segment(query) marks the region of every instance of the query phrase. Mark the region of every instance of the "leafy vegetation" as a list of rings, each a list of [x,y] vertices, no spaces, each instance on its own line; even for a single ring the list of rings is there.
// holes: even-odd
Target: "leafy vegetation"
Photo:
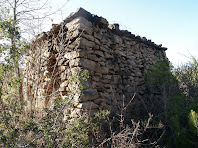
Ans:
[[[197,123],[198,125],[197,118],[198,106],[197,89],[197,85],[198,81],[197,76],[198,72],[197,69],[198,67],[197,62],[195,58],[192,58],[192,61],[188,63],[173,70],[173,72],[174,76],[178,79],[181,91],[178,95],[173,97],[170,106],[170,111],[171,125],[172,133],[170,143],[175,145],[175,147],[194,147],[196,146],[198,142],[197,140],[198,136],[197,131]]]
[[[192,58],[192,61],[185,65],[172,69],[168,65],[168,63],[161,61],[158,62],[149,69],[146,79],[146,83],[151,87],[161,86],[162,92],[166,98],[162,98],[167,102],[164,102],[165,106],[164,107],[167,118],[166,123],[166,129],[167,131],[164,137],[165,145],[172,147],[195,147],[198,141],[197,140],[198,136],[197,131],[198,118],[197,114],[198,110],[197,85],[198,81],[197,76],[198,72],[197,70],[198,66],[196,58]],[[176,83],[180,90],[181,91],[177,91],[177,88],[173,87]],[[176,93],[172,93],[172,91]]]
[[[151,67],[148,70],[145,80],[146,84],[152,89],[159,88],[162,95],[162,97],[164,108],[164,112],[165,120],[164,124],[167,124],[168,112],[168,103],[172,94],[170,93],[171,89],[171,87],[175,85],[178,82],[176,78],[172,75],[171,71],[171,67],[167,61],[163,61],[161,60],[159,61]]]

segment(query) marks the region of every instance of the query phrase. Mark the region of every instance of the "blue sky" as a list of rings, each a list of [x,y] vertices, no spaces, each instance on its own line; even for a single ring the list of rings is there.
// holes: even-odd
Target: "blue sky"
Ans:
[[[75,12],[77,8],[82,7],[93,14],[104,17],[111,23],[119,23],[122,29],[126,29],[137,35],[144,36],[148,39],[150,39],[157,44],[161,44],[169,49],[166,52],[169,59],[174,65],[179,65],[180,63],[189,61],[190,54],[198,58],[198,7],[198,0],[70,0],[70,1],[63,10],[62,13],[63,19],[67,16],[72,12]],[[58,7],[61,6],[65,1],[60,0],[53,3]],[[62,18],[58,18],[53,21],[60,21]]]

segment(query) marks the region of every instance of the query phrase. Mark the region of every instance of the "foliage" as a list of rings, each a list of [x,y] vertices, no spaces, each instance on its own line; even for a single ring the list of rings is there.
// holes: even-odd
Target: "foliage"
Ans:
[[[172,98],[173,100],[173,101],[170,107],[171,109],[169,116],[170,116],[171,122],[171,129],[173,133],[172,134],[169,141],[170,145],[173,145],[173,143],[176,147],[181,146],[185,147],[190,145],[186,137],[187,135],[186,130],[188,127],[187,122],[187,118],[188,114],[187,109],[184,102],[185,98],[186,97],[180,94]]]
[[[27,44],[22,40],[19,32],[19,28],[16,21],[12,18],[10,14],[9,9],[5,8],[0,10],[1,11],[0,16],[0,50],[1,56],[4,60],[0,65],[0,104],[1,102],[0,111],[0,119],[1,117],[0,124],[0,142],[2,147],[14,147],[19,139],[20,139],[21,125],[20,121],[22,116],[23,110],[23,106],[24,104],[22,100],[20,100],[20,96],[19,89],[21,85],[21,78],[19,75],[19,67],[20,61],[23,56],[25,52],[26,46]]]
[[[5,147],[7,146],[12,147],[17,145],[21,147],[35,146],[36,147],[44,146],[51,147],[88,147],[90,143],[90,137],[89,135],[100,130],[101,123],[106,120],[109,113],[108,111],[99,111],[95,116],[91,118],[86,114],[79,114],[77,118],[70,116],[71,112],[70,111],[73,107],[73,103],[72,101],[75,93],[70,93],[70,96],[67,98],[57,98],[54,100],[54,104],[52,108],[45,108],[43,111],[44,115],[40,120],[38,117],[28,118],[27,119],[23,118],[19,119],[24,112],[23,108],[19,108],[20,106],[23,107],[23,105],[11,103],[19,103],[19,100],[13,100],[9,102],[3,102],[2,104],[10,109],[8,111],[4,108],[2,108],[3,114],[0,114],[1,119],[1,131],[0,144]],[[75,68],[74,72],[75,72],[70,83],[74,85],[75,90],[81,86],[83,87],[88,78],[88,71],[79,68]],[[11,79],[10,86],[12,86],[16,83]],[[9,93],[9,97],[4,100],[8,101],[10,97],[11,98]],[[4,71],[2,70],[2,75]]]
[[[77,89],[83,90],[84,89],[87,87],[87,81],[89,77],[89,71],[85,69],[81,69],[82,68],[78,67],[72,69],[72,74],[69,81],[70,81],[70,87],[71,85],[70,90],[71,93],[75,93]]]
[[[10,14],[10,10],[6,8],[1,8],[0,21],[0,27],[1,39],[4,38],[8,40],[9,39],[14,36],[17,38],[15,39],[20,39],[19,27],[13,26],[13,21],[14,21],[11,16]]]
[[[198,135],[198,115],[195,111],[191,110],[191,112],[189,114],[189,124],[192,131],[193,132],[197,135]]]
[[[91,138],[89,136],[96,133],[96,132],[100,131],[100,127],[102,123],[102,121],[106,121],[109,114],[109,111],[101,110],[100,111],[96,113],[94,117],[90,117],[90,119],[86,114],[78,118],[75,118],[68,122],[70,123],[66,125],[68,128],[64,130],[65,134],[64,133],[65,137],[63,142],[63,146],[68,147],[87,147],[91,144],[89,139]]]
[[[160,86],[169,84],[172,85],[170,84],[174,84],[178,81],[173,76],[170,70],[171,69],[169,65],[166,61],[158,61],[158,62],[148,69],[148,71],[146,77],[146,81],[145,79],[146,83],[150,86],[153,86],[160,85]]]
[[[197,92],[198,86],[198,64],[197,60],[193,57],[192,56],[192,61],[191,61],[188,63],[184,65],[178,67],[174,69],[173,73],[177,78],[181,84],[185,85],[183,86],[181,86],[181,88],[185,86],[187,86],[186,95],[194,98],[198,98],[198,90]]]
[[[24,135],[24,140],[26,144],[25,146],[34,145],[36,146],[47,145],[47,147],[88,147],[90,143],[89,142],[89,138],[90,140],[89,134],[94,132],[99,129],[102,120],[106,120],[106,119],[108,115],[108,111],[99,111],[95,116],[90,118],[88,115],[84,114],[80,115],[76,118],[64,118],[65,116],[69,117],[70,113],[68,112],[64,114],[63,110],[63,106],[68,107],[67,104],[68,99],[57,98],[54,106],[53,109],[45,109],[46,115],[39,121],[32,119],[29,120],[24,122],[23,129],[25,134]],[[31,136],[36,138],[29,140],[25,137],[28,133],[31,133],[35,136]]]
[[[197,115],[195,111],[194,110],[198,111],[198,101],[194,100],[196,99],[191,99],[189,103],[189,101],[186,101],[186,96],[180,93],[177,96],[173,97],[171,102],[170,105],[171,111],[170,109],[169,116],[171,120],[171,126],[172,134],[170,134],[170,138],[169,141],[170,145],[173,145],[173,143],[175,147],[193,147],[196,145],[197,141],[197,137],[198,135],[196,131],[197,121]]]
[[[158,61],[148,69],[145,79],[145,83],[147,84],[149,90],[155,93],[156,89],[161,95],[161,102],[160,102],[163,106],[163,114],[159,116],[163,116],[165,117],[163,122],[165,123],[163,124],[167,124],[168,118],[168,102],[169,102],[172,95],[174,95],[171,91],[171,89],[175,89],[174,86],[176,83],[177,85],[177,79],[172,75],[171,71],[171,67],[168,61],[164,61],[160,60],[161,61]],[[175,90],[173,91],[176,92]],[[162,117],[161,118],[162,120]]]
[[[24,103],[20,100],[19,99],[19,95],[18,89],[20,85],[20,79],[17,78],[11,75],[12,73],[12,67],[8,67],[8,65],[4,64],[0,64],[0,112],[0,140],[1,146],[6,147],[10,147],[14,146],[19,137],[20,133],[20,118],[23,111],[23,107]]]
[[[197,82],[198,84],[197,77],[197,66],[198,66],[196,61],[193,57],[192,61],[187,64],[174,69],[173,68],[173,72],[174,76],[178,79],[180,85],[181,91],[181,93],[180,93],[171,99],[170,106],[171,111],[170,109],[169,115],[171,119],[171,126],[172,134],[170,134],[169,142],[171,146],[173,143],[175,147],[192,147],[196,146],[198,141],[197,140],[198,137],[197,128],[198,123],[197,118],[198,107],[197,92]]]
[[[197,123],[197,115],[196,113],[198,108],[197,104],[198,102],[194,96],[196,95],[188,95],[189,98],[187,100],[186,96],[176,89],[170,86],[177,84],[178,85],[184,82],[187,86],[191,87],[188,89],[196,91],[197,84],[197,64],[195,59],[193,59],[192,63],[190,63],[186,66],[172,70],[172,74],[170,68],[166,62],[160,61],[155,64],[149,69],[147,74],[146,81],[147,85],[153,87],[160,86],[163,96],[163,100],[165,100],[164,104],[168,103],[167,104],[167,108],[165,105],[165,114],[167,114],[166,128],[167,130],[166,136],[164,136],[167,145],[177,147],[193,147],[197,142],[197,136],[198,136],[196,132],[197,128],[196,129]],[[178,92],[178,94],[173,93],[170,91]]]
[[[20,27],[19,29],[17,20],[14,20],[11,16],[8,9],[5,8],[0,11],[2,12],[0,15],[0,29],[1,37],[0,35],[1,42],[0,46],[1,52],[2,53],[7,64],[9,64],[16,68],[18,68],[25,52],[28,47],[28,46],[27,42],[23,39],[21,38],[20,31]]]

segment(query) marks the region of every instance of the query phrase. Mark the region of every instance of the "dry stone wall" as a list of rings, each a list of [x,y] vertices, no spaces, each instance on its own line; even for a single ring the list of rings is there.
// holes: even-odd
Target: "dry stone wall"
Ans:
[[[72,14],[68,17],[59,25],[53,25],[52,29],[49,32],[41,34],[33,41],[31,51],[27,54],[26,69],[24,73],[24,97],[27,102],[27,112],[41,113],[42,108],[53,106],[53,98],[60,97],[66,97],[70,95],[68,92],[72,91],[71,79],[76,73],[76,68],[85,69],[89,71],[89,77],[83,90],[79,89],[76,89],[73,97],[74,105],[71,115],[74,115],[81,111],[87,111],[91,116],[100,109],[111,110],[111,116],[114,116],[122,110],[124,111],[125,119],[128,123],[133,119],[137,119],[150,112],[154,114],[163,113],[163,100],[159,91],[150,92],[144,81],[148,68],[160,60],[168,61],[165,52],[166,48],[156,44],[144,37],[136,36],[125,30],[120,30],[118,24],[109,24],[106,19],[91,14],[80,7],[76,13]]]

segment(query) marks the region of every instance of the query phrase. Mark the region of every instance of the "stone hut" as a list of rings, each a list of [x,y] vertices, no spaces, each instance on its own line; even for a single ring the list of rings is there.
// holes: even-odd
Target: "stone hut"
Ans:
[[[89,77],[82,89],[77,89],[72,98],[74,102],[74,106],[71,112],[74,115],[82,111],[87,111],[91,116],[100,109],[110,110],[112,116],[120,113],[120,110],[124,110],[125,119],[128,123],[133,119],[138,119],[149,112],[158,114],[163,113],[163,101],[160,92],[148,92],[148,88],[145,83],[145,76],[149,67],[154,64],[159,60],[168,61],[165,52],[168,49],[161,46],[163,45],[158,45],[144,37],[137,36],[126,30],[120,30],[118,24],[109,24],[105,18],[94,15],[79,7],[79,9],[68,17],[60,24],[54,24],[50,31],[39,34],[33,42],[30,50],[27,54],[26,63],[26,68],[24,71],[24,98],[27,102],[27,112],[41,113],[43,108],[49,107],[53,106],[53,100],[57,97],[68,97],[72,88],[71,84],[71,80],[76,74],[75,68],[88,70],[89,74]]]

